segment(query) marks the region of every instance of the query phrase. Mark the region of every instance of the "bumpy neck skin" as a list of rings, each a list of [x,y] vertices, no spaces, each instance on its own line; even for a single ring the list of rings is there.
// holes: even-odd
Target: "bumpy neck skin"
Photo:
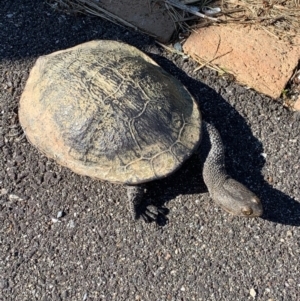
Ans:
[[[212,197],[214,191],[214,187],[222,186],[228,176],[226,172],[225,165],[224,147],[220,136],[218,132],[215,127],[208,123],[203,122],[202,134],[201,151],[201,156],[203,156],[203,175],[204,181]]]
[[[203,178],[212,199],[226,211],[234,215],[250,217],[254,217],[262,215],[263,212],[261,203],[257,196],[243,185],[233,179],[226,173],[224,155],[224,147],[220,136],[215,127],[208,123],[203,122],[201,149],[201,160],[203,160]]]

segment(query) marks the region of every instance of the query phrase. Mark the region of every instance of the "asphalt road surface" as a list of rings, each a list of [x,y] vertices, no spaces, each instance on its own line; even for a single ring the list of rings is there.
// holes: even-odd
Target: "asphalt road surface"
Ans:
[[[207,69],[194,72],[197,65],[181,56],[166,52],[151,38],[96,18],[79,16],[75,17],[54,11],[50,6],[39,0],[10,0],[1,2],[0,13],[0,259],[0,300],[54,300],[144,300],[148,301],[195,300],[244,300],[285,301],[300,300],[300,166],[299,115],[289,111],[277,102],[233,82]],[[226,162],[229,173],[253,190],[261,198],[264,208],[264,215],[256,220],[233,217],[222,210],[209,198],[202,179],[199,159],[196,155],[177,172],[167,179],[149,184],[147,198],[169,209],[166,225],[132,221],[126,205],[126,192],[123,187],[76,175],[40,154],[24,137],[18,122],[18,103],[30,70],[38,56],[94,39],[108,39],[125,41],[146,52],[164,68],[184,83],[200,104],[205,119],[213,122],[220,131],[226,148]]]

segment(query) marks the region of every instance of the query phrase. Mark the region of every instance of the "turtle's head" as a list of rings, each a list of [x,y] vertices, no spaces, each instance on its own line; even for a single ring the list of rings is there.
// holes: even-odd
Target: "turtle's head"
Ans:
[[[212,193],[212,197],[216,203],[220,205],[223,209],[232,214],[237,216],[252,217],[257,217],[262,215],[263,211],[262,205],[259,199],[256,195],[243,185],[235,180],[231,178],[226,178],[222,186],[217,189]]]

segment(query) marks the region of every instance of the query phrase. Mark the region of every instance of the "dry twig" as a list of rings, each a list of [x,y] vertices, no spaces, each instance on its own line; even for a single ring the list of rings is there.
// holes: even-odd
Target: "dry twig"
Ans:
[[[206,15],[201,13],[196,9],[187,5],[183,4],[177,0],[165,0],[165,4],[166,3],[175,7],[179,9],[184,11],[202,18],[211,20],[212,21],[217,22],[220,21],[216,18],[210,17]]]
[[[218,0],[222,8],[223,15],[221,19],[226,22],[232,22],[246,24],[253,24],[260,27],[272,35],[283,40],[287,40],[293,44],[293,38],[300,35],[300,0],[288,0],[290,1],[282,0]]]
[[[203,22],[198,25],[199,26],[221,23],[230,23],[251,24],[260,27],[271,35],[275,36],[279,39],[286,40],[293,44],[295,35],[300,37],[300,0],[207,0],[157,0],[165,5],[175,25],[185,31],[190,31],[194,26],[187,25],[186,21],[191,19],[191,15],[201,18],[209,22]],[[66,11],[76,12],[95,15],[108,20],[114,23],[137,29],[137,27],[123,19],[113,14],[101,7],[101,2],[97,0],[47,0],[57,7]],[[212,8],[221,6],[222,10],[217,18],[206,15],[199,11]],[[151,1],[147,0],[147,4],[151,14]],[[186,4],[197,3],[197,7]]]

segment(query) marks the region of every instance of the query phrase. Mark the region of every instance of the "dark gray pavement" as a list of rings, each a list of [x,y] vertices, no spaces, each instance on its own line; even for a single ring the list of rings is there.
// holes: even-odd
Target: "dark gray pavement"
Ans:
[[[179,56],[165,52],[151,38],[96,18],[70,16],[53,11],[43,0],[11,0],[1,2],[0,11],[0,288],[0,300],[54,300],[143,300],[147,301],[196,300],[248,300],[281,301],[300,300],[300,164],[299,115],[288,111],[281,104],[205,69],[194,73],[196,64]],[[199,102],[205,119],[213,122],[220,131],[226,147],[226,161],[229,173],[253,190],[261,198],[265,211],[263,218],[247,219],[232,217],[217,207],[207,195],[200,173],[199,157],[194,157],[179,171],[165,180],[149,184],[147,197],[169,208],[168,223],[161,227],[153,223],[133,222],[127,210],[126,193],[123,187],[79,176],[45,158],[32,147],[23,136],[18,121],[18,102],[30,70],[38,56],[73,46],[94,39],[109,39],[125,41],[146,52],[168,71],[182,81]]]

